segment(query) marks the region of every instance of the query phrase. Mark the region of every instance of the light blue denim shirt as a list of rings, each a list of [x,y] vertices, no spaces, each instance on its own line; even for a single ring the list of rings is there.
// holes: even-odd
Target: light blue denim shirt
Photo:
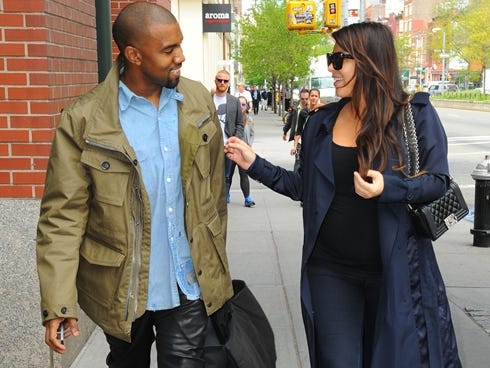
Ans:
[[[200,290],[195,275],[184,225],[184,201],[181,178],[181,163],[178,134],[178,118],[177,101],[183,100],[183,96],[174,89],[162,88],[158,111],[148,99],[136,95],[120,80],[119,89],[119,114],[123,130],[135,152],[141,168],[144,185],[149,197],[151,208],[151,245],[147,310],[163,310],[173,308],[180,304],[177,283],[188,299],[194,300],[200,297]]]

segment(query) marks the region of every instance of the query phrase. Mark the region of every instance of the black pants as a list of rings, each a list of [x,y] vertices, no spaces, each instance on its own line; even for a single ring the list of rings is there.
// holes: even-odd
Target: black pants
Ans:
[[[228,196],[232,183],[232,179],[234,174],[235,168],[237,165],[235,162],[225,157],[225,173],[226,193]],[[238,166],[239,173],[240,179],[240,187],[242,191],[244,198],[247,198],[250,194],[250,186],[249,179],[248,175],[245,170],[244,170]]]
[[[362,368],[370,367],[373,345],[374,333],[381,280],[381,274],[364,274],[350,272],[347,268],[343,270],[333,270],[321,265],[315,264],[308,267],[308,277],[310,285],[314,319],[317,363],[320,368]]]
[[[260,101],[258,100],[253,100],[253,109],[254,115],[257,115],[259,110],[259,105]]]
[[[198,299],[194,301],[185,300],[179,307],[170,310],[156,311],[146,311],[144,315],[133,322],[131,332],[131,344],[107,334],[106,338],[110,346],[110,352],[107,357],[106,364],[111,368],[150,368],[150,360],[151,345],[156,341],[158,368],[204,368],[203,348],[207,323],[207,315],[202,301]]]

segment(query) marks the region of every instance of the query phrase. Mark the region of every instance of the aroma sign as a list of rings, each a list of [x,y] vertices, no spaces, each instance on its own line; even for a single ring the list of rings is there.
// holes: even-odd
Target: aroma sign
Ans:
[[[203,32],[231,32],[231,4],[202,4],[203,24]]]

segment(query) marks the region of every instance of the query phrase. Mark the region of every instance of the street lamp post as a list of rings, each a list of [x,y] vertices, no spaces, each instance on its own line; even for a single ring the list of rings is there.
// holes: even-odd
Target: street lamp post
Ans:
[[[443,36],[442,51],[440,55],[440,56],[442,60],[442,75],[441,80],[444,87],[444,85],[446,74],[446,60],[448,56],[446,53],[446,33],[443,29]]]
[[[450,55],[446,53],[446,34],[445,30],[442,29],[437,27],[432,29],[433,32],[437,32],[442,30],[442,49],[440,55],[442,67],[442,71],[441,80],[443,87],[445,82],[446,66],[446,60],[449,56]]]

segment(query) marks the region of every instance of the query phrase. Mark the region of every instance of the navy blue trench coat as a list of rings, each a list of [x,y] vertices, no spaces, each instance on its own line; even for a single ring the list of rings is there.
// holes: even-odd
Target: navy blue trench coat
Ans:
[[[439,118],[426,93],[417,93],[411,102],[416,125],[420,156],[420,168],[429,172],[421,177],[411,179],[391,169],[399,165],[396,155],[391,156],[384,172],[384,191],[378,199],[378,217],[381,255],[383,268],[382,287],[377,316],[372,368],[423,368],[461,367],[445,287],[439,270],[431,241],[415,235],[407,210],[407,205],[432,201],[440,197],[446,191],[449,181],[449,174],[447,158],[447,139]],[[289,171],[277,166],[258,156],[248,171],[249,175],[275,191],[296,200],[303,200],[303,216],[304,238],[301,273],[301,304],[312,368],[321,368],[315,358],[315,345],[322,342],[316,342],[312,314],[312,306],[307,272],[308,260],[312,252],[320,227],[335,194],[335,189],[331,159],[332,131],[337,115],[348,99],[343,99],[336,103],[328,104],[311,113],[302,137],[301,168],[298,172]],[[356,224],[351,225],[355,232]]]

